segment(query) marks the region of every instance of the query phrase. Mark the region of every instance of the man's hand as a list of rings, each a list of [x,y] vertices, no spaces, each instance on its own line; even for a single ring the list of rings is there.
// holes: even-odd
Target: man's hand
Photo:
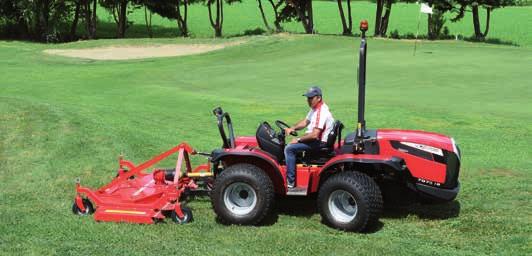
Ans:
[[[299,142],[298,141],[297,138],[293,138],[290,143],[290,144],[294,144]]]
[[[295,129],[291,128],[286,128],[284,129],[285,131],[285,135],[288,135],[295,131]]]

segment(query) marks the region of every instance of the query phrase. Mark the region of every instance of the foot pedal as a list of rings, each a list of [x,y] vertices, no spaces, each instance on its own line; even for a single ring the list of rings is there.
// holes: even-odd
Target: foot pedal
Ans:
[[[290,196],[306,196],[308,191],[307,187],[296,187],[294,188],[288,188],[287,195]]]

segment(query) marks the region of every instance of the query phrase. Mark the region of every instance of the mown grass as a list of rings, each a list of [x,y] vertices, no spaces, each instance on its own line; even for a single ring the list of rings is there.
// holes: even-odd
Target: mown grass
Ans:
[[[170,223],[151,225],[96,223],[92,217],[81,218],[70,213],[74,190],[74,179],[79,176],[84,185],[98,187],[108,182],[115,174],[117,156],[122,152],[135,163],[141,162],[183,141],[187,141],[202,152],[221,146],[211,109],[219,105],[232,114],[237,135],[253,134],[259,121],[281,119],[291,123],[306,113],[306,104],[300,95],[310,84],[320,84],[336,118],[342,120],[350,131],[354,128],[356,100],[355,95],[355,54],[359,39],[342,37],[285,35],[265,37],[246,37],[248,43],[218,51],[195,56],[125,61],[94,61],[46,55],[41,52],[46,48],[77,48],[118,44],[189,43],[190,39],[104,40],[57,45],[46,45],[18,42],[0,42],[0,178],[0,254],[94,254],[98,255],[183,254],[203,255],[220,254],[353,255],[351,254],[525,255],[531,252],[530,186],[532,130],[531,73],[532,53],[530,49],[459,42],[423,42],[413,57],[413,41],[369,40],[367,110],[368,126],[426,130],[439,132],[455,137],[462,147],[463,159],[461,174],[462,190],[455,202],[443,205],[396,205],[385,210],[380,227],[368,234],[343,233],[321,224],[312,201],[281,201],[276,215],[268,225],[256,227],[226,226],[216,223],[208,199],[200,199],[191,203],[196,222],[181,226]],[[196,41],[215,43],[228,40],[192,39]]]
[[[511,7],[496,9],[492,12],[491,18],[490,29],[487,39],[488,42],[526,46],[532,45],[532,37],[528,30],[532,25],[532,6]],[[223,33],[225,37],[242,35],[248,30],[261,29],[266,30],[262,20],[256,1],[245,1],[241,3],[224,6],[225,15]],[[315,28],[318,33],[325,34],[341,34],[342,28],[336,1],[313,1]],[[415,34],[417,30],[419,5],[399,3],[393,5],[389,24],[388,35],[393,31],[397,30],[400,35]],[[201,4],[195,4],[189,8],[189,27],[192,37],[212,37],[214,34],[209,22],[207,7]],[[358,22],[362,19],[367,19],[370,23],[370,31],[373,31],[376,4],[364,1],[353,1],[352,10],[354,33],[358,33]],[[461,21],[454,23],[450,21],[454,14],[447,15],[447,21],[445,25],[449,27],[450,35],[465,38],[473,36],[473,28],[470,10]],[[179,35],[176,22],[154,15],[152,19],[155,37],[174,37]],[[126,37],[149,37],[145,26],[144,9],[137,9],[127,17],[133,23],[126,33]],[[112,16],[101,7],[98,13],[100,20],[98,35],[102,37],[114,37],[116,33],[116,26]],[[283,23],[283,27],[289,32],[304,33],[303,26],[297,22]],[[419,36],[427,35],[427,16],[423,14],[420,19]],[[266,0],[264,6],[270,25],[273,26],[273,11]],[[481,24],[485,24],[485,13],[481,10]]]

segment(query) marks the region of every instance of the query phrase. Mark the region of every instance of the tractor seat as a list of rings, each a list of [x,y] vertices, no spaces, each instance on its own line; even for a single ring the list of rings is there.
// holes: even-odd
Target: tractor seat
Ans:
[[[301,162],[307,164],[315,164],[320,165],[325,163],[331,158],[335,156],[335,152],[334,147],[336,142],[338,142],[338,147],[340,147],[341,139],[341,133],[344,127],[341,121],[336,120],[333,124],[333,128],[330,134],[328,135],[327,142],[322,142],[319,149],[306,152]]]

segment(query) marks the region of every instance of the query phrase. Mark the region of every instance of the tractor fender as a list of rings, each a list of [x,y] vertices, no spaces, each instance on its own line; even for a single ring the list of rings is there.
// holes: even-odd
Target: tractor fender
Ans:
[[[277,164],[275,159],[274,159],[269,155],[265,153],[257,151],[243,150],[235,150],[233,149],[229,151],[223,150],[216,150],[212,152],[211,157],[211,162],[216,164],[216,163],[221,161],[225,163],[226,167],[229,166],[240,163],[247,163],[255,165],[259,167],[268,175],[272,182],[274,186],[275,192],[279,194],[284,194],[287,192],[285,190],[284,179],[281,173],[282,167]]]
[[[393,157],[384,157],[379,155],[357,154],[342,154],[331,159],[323,166],[319,174],[319,179],[315,180],[312,185],[312,191],[317,191],[320,184],[324,182],[328,177],[331,174],[336,170],[336,167],[346,163],[352,163],[356,166],[370,166],[373,170],[376,165],[382,165],[387,166],[396,172],[401,173],[405,170],[405,166],[403,158]],[[365,173],[371,176],[373,176],[371,172],[366,170]]]

